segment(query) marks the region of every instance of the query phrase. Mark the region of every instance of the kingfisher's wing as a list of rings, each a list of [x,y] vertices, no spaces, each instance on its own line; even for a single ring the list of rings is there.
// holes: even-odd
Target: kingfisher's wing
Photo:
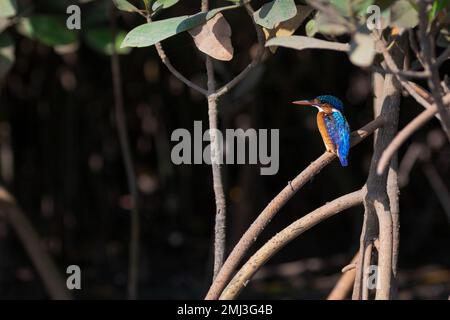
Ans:
[[[348,124],[345,118],[341,112],[334,111],[331,115],[330,113],[325,121],[328,133],[337,149],[336,151],[342,165],[343,166],[347,166],[347,159],[350,147],[350,129]]]

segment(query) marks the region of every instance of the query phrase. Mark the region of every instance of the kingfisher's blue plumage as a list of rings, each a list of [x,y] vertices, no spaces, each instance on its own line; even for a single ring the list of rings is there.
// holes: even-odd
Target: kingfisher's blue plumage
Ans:
[[[321,95],[312,100],[308,101],[304,100],[295,102],[296,104],[313,106],[318,108],[317,121],[318,127],[326,147],[327,151],[335,153],[338,157],[342,166],[348,166],[348,157],[350,146],[350,128],[343,114],[344,108],[342,101],[336,97],[331,95]]]
[[[342,113],[338,111],[339,112],[334,112],[329,116],[325,119],[332,119],[326,121],[327,126],[327,130],[330,135],[333,142],[336,147],[337,154],[343,167],[348,165],[347,160],[349,152],[350,146],[350,130],[347,122],[345,118]]]
[[[342,112],[344,111],[343,102],[338,98],[334,96],[330,95],[322,95],[315,98],[315,100],[317,100],[323,103],[327,103]]]

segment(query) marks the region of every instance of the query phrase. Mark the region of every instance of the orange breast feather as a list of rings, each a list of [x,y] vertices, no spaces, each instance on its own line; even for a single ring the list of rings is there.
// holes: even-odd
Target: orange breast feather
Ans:
[[[336,147],[333,142],[326,128],[325,120],[324,119],[327,115],[323,112],[318,112],[317,115],[317,124],[321,135],[327,150],[331,152],[336,153]]]

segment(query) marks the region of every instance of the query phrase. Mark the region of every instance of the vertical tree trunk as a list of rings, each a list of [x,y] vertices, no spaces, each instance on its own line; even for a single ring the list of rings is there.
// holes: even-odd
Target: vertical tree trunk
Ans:
[[[365,209],[363,230],[361,235],[360,252],[360,260],[358,264],[353,296],[354,299],[360,299],[362,295],[362,288],[366,287],[361,283],[364,279],[363,275],[365,271],[362,266],[367,265],[364,260],[364,253],[367,247],[375,238],[377,234],[379,239],[376,299],[389,299],[391,295],[392,274],[396,274],[396,268],[398,249],[398,191],[396,165],[395,158],[391,163],[390,170],[378,175],[376,171],[376,167],[383,152],[395,136],[397,131],[400,101],[400,86],[393,75],[386,75],[383,82],[383,88],[381,98],[378,92],[379,90],[380,76],[375,76],[375,86],[374,90],[376,96],[374,108],[375,118],[379,115],[385,119],[385,125],[375,135],[374,152],[367,182],[365,188],[364,205]],[[398,45],[391,50],[397,65],[402,66],[404,56]]]

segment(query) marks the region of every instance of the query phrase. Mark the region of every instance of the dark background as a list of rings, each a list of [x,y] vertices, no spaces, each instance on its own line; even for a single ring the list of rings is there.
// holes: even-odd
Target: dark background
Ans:
[[[16,65],[1,84],[0,107],[1,159],[13,155],[13,163],[2,161],[2,180],[31,220],[63,274],[68,265],[75,264],[82,268],[82,290],[73,293],[77,299],[126,299],[129,234],[130,202],[115,122],[110,60],[81,43],[78,52],[59,55],[51,48],[16,34]],[[176,128],[192,129],[194,120],[202,120],[204,129],[207,125],[207,107],[205,99],[187,88],[170,74],[152,48],[136,49],[121,58],[126,113],[132,151],[138,179],[141,223],[139,298],[202,298],[211,282],[213,229],[215,209],[210,165],[173,165],[170,159],[171,133]],[[370,72],[353,66],[344,53],[310,50],[301,52],[280,48],[228,95],[222,99],[219,107],[221,128],[255,128],[280,129],[280,170],[275,176],[260,176],[258,165],[224,165],[223,169],[228,211],[228,250],[232,247],[252,221],[281,189],[325,150],[315,123],[315,111],[295,107],[289,102],[322,94],[334,94],[344,101],[346,115],[352,129],[361,127],[373,118]],[[339,276],[341,268],[349,262],[358,248],[363,209],[357,206],[313,228],[275,255],[242,293],[242,298],[325,298]],[[409,183],[400,190],[401,236],[399,267],[400,299],[447,299],[450,288],[449,221],[419,162],[412,170]],[[343,169],[336,160],[327,167],[290,200],[257,241],[253,250],[291,222],[338,196],[357,190],[365,183],[372,153],[372,137],[350,151],[349,167]],[[16,235],[5,221],[0,221],[0,299],[44,299],[49,297]],[[215,61],[218,82],[224,84],[248,64],[256,42],[255,31],[244,9],[224,13],[233,30],[234,59],[230,62]],[[205,86],[204,55],[197,51],[189,34],[185,33],[164,41],[165,48],[174,65],[191,79]],[[432,153],[431,161],[449,188],[450,148],[448,142]],[[440,135],[440,124],[434,119],[401,148],[400,159],[412,141],[428,144],[429,132]],[[158,17],[163,18],[194,13],[199,10],[198,1],[182,1]],[[410,98],[402,98],[400,127],[404,125],[423,109]],[[64,14],[64,2],[33,1],[35,12]],[[138,15],[120,14],[120,24],[126,31],[143,22]],[[82,6],[83,17],[96,10],[93,3]],[[448,72],[449,61],[441,71]]]

